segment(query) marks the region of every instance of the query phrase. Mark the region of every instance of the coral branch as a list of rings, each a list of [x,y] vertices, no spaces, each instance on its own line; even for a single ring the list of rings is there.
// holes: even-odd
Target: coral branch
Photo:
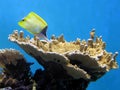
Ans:
[[[7,87],[9,87],[13,89],[17,87],[17,88],[21,88],[21,86],[25,86],[30,85],[29,88],[32,88],[32,83],[30,78],[31,76],[30,67],[31,63],[27,63],[22,54],[21,54],[17,51],[13,49],[1,49],[0,52],[0,65],[3,69],[2,76],[0,82],[0,88]]]

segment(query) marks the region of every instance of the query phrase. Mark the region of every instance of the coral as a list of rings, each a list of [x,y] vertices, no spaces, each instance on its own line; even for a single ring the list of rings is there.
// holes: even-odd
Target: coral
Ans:
[[[31,86],[28,87],[30,88],[32,88],[31,75],[30,69],[30,65],[33,63],[27,63],[22,54],[21,54],[17,51],[13,49],[1,49],[0,52],[0,65],[3,69],[2,75],[0,83],[0,88],[5,87],[9,87],[9,86],[13,89],[17,87],[17,88],[21,88],[21,86],[23,86],[27,87],[28,84],[29,86],[31,83]]]
[[[0,53],[0,65],[3,69],[3,75],[1,75],[2,81],[1,79],[1,84],[0,86],[5,87],[11,87],[16,89],[16,90],[20,89],[25,90],[32,90],[30,89],[37,90],[86,90],[86,89],[88,85],[91,81],[95,81],[101,77],[107,72],[112,69],[114,69],[118,68],[117,62],[116,61],[116,57],[118,54],[118,52],[115,52],[115,54],[110,53],[105,50],[106,44],[107,43],[103,42],[102,37],[96,37],[95,34],[95,30],[93,29],[90,33],[90,38],[87,40],[80,40],[78,37],[76,41],[67,42],[66,40],[65,40],[63,35],[56,37],[53,35],[50,40],[50,41],[43,40],[39,40],[39,39],[36,35],[32,38],[28,37],[30,36],[24,37],[24,32],[22,31],[19,32],[16,30],[11,34],[8,37],[10,41],[16,43],[26,52],[31,56],[35,58],[38,62],[40,64],[44,67],[45,70],[43,71],[40,69],[36,70],[35,74],[32,77],[30,71],[30,67],[31,63],[27,63],[23,56],[18,51],[10,49],[11,50],[1,50]],[[8,77],[5,80],[4,77]],[[13,83],[8,83],[11,82]]]
[[[54,63],[53,65],[53,69],[55,68],[55,64],[57,64],[61,66],[67,73],[70,76],[75,79],[79,79],[82,78],[86,80],[95,80],[102,76],[103,74],[107,72],[111,69],[116,68],[118,67],[116,61],[117,51],[115,54],[109,53],[105,50],[106,45],[105,42],[102,41],[102,37],[96,37],[95,39],[95,30],[92,30],[90,33],[90,39],[86,40],[88,41],[77,39],[76,41],[68,42],[64,39],[63,35],[59,37],[52,36],[50,42],[48,42],[44,40],[40,40],[35,36],[31,40],[29,36],[29,40],[28,37],[24,38],[23,31],[22,33],[21,31],[19,36],[18,31],[14,31],[14,33],[9,36],[9,40],[16,43],[24,50],[29,54],[32,56],[41,64],[46,68],[46,63]],[[16,34],[17,32],[17,36]]]

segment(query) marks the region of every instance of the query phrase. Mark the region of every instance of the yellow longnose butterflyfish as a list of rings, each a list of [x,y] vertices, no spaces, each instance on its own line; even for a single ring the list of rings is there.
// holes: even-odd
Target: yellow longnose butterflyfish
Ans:
[[[32,34],[38,36],[40,38],[42,38],[48,41],[48,38],[46,36],[46,32],[48,25],[47,24],[40,16],[33,12],[30,12],[29,14],[20,21],[18,23],[21,27],[25,29]]]

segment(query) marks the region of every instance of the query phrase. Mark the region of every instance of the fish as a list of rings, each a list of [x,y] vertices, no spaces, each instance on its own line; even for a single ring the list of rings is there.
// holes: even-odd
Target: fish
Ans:
[[[46,35],[46,30],[47,32],[48,25],[45,20],[34,12],[30,12],[28,15],[18,22],[18,25],[25,29],[30,33],[40,38],[40,39],[44,39],[48,41],[49,41]]]

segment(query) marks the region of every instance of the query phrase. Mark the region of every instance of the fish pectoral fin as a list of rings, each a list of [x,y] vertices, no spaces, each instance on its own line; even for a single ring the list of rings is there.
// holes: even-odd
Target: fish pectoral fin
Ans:
[[[46,35],[47,27],[45,27],[42,31],[41,33],[46,37],[48,37]]]

